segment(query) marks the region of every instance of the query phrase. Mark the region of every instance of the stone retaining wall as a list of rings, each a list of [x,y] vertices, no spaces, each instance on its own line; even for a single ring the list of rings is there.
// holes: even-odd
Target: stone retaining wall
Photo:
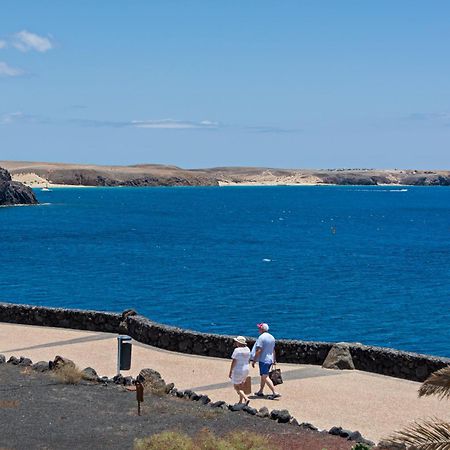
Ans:
[[[138,315],[109,313],[103,312],[39,307],[35,306],[0,303],[0,322],[70,328],[104,332],[125,333],[137,341],[167,350],[199,355],[229,358],[233,348],[233,337],[197,332],[160,324]],[[399,351],[388,348],[375,347],[349,343],[348,345],[356,369],[417,381],[424,381],[430,373],[450,364],[450,359]],[[333,343],[289,340],[277,340],[277,358],[279,362],[322,365]],[[254,341],[250,339],[248,344],[253,345]]]
[[[118,332],[121,319],[121,314],[86,310],[82,310],[58,308],[51,308],[19,304],[0,303],[0,322],[4,322],[31,325],[68,328],[104,332]]]

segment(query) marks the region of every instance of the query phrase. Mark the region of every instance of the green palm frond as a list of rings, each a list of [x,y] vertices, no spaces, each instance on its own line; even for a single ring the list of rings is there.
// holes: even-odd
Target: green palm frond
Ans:
[[[435,395],[442,399],[450,397],[450,366],[447,366],[433,373],[427,378],[422,385],[419,390],[419,397],[426,396]]]
[[[388,439],[388,442],[394,443],[405,444],[408,449],[421,450],[450,450],[450,423],[437,419],[430,419],[430,420],[419,422],[415,422],[402,430],[397,432]]]

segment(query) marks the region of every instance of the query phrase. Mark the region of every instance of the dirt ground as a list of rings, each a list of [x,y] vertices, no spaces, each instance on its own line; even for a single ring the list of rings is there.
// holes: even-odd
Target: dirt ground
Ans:
[[[248,430],[267,436],[268,440],[282,449],[329,450],[349,450],[354,443],[327,434],[302,429],[293,425],[277,423],[269,419],[256,418],[244,412],[231,412],[166,395],[161,397],[147,393],[142,408],[142,415],[138,417],[135,393],[128,391],[122,386],[83,382],[77,385],[62,384],[51,375],[33,372],[29,369],[7,364],[0,364],[0,449],[133,449],[133,440],[166,430],[177,430],[193,435],[206,428],[219,435],[238,430]]]

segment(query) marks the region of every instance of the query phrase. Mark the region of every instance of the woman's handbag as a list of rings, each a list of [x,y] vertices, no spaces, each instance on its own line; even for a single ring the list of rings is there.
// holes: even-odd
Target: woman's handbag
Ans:
[[[273,364],[272,369],[269,373],[269,377],[273,384],[275,386],[283,383],[283,381],[281,373],[281,369],[277,369],[276,366],[276,364]]]
[[[252,390],[251,383],[251,377],[249,376],[248,375],[246,379],[242,384],[242,388],[243,392],[247,395],[251,394]]]

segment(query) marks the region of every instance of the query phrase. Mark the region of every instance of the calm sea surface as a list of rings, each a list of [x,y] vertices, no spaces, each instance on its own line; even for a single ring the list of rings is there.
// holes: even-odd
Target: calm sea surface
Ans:
[[[57,189],[50,192],[36,191],[42,206],[0,208],[0,300],[19,303],[116,311],[132,308],[154,320],[196,330],[218,333],[254,335],[256,322],[267,321],[276,337],[314,340],[359,342],[450,357],[450,187],[321,187],[131,188]]]

